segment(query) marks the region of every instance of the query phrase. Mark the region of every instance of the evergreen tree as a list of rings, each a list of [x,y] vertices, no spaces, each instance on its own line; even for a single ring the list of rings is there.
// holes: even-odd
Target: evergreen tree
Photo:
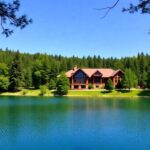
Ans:
[[[8,69],[7,64],[3,63],[0,63],[0,75],[8,76],[9,72]]]
[[[9,81],[8,77],[7,77],[0,75],[0,91],[7,91],[9,86]]]
[[[42,76],[40,71],[35,71],[33,74],[33,85],[37,90],[40,86],[41,84],[41,78]]]
[[[34,87],[39,88],[40,85],[44,85],[47,84],[47,87],[48,86],[51,79],[56,80],[57,76],[62,72],[71,69],[76,65],[80,68],[105,68],[109,68],[116,69],[114,70],[120,69],[125,72],[126,69],[131,69],[133,73],[137,76],[138,84],[141,87],[147,87],[148,85],[148,68],[150,65],[150,55],[148,54],[139,53],[138,56],[131,57],[113,58],[102,58],[99,56],[91,56],[80,58],[74,56],[70,57],[64,57],[60,55],[56,56],[58,55],[52,56],[54,55],[41,54],[39,53],[35,54],[21,53],[23,54],[19,54],[21,67],[23,70],[21,69],[22,78],[22,82],[24,82],[24,87],[28,88],[30,87]],[[0,75],[2,75],[6,77],[12,76],[10,72],[8,71],[8,67],[6,66],[12,66],[16,57],[16,52],[6,49],[4,52],[1,48],[0,51]]]
[[[105,89],[107,90],[111,90],[110,91],[114,89],[113,84],[111,79],[108,79],[105,85]]]
[[[67,71],[67,64],[65,59],[64,58],[61,62],[60,67],[60,71],[63,72],[63,71]]]
[[[64,73],[61,73],[58,78],[57,80],[56,87],[56,94],[61,95],[66,95],[67,94],[70,87],[69,80]]]
[[[40,60],[36,60],[34,64],[33,63],[32,74],[32,80],[33,88],[34,86],[37,90],[40,86],[41,84],[42,73],[41,75],[42,65],[42,64]]]
[[[48,60],[46,61],[44,61],[42,65],[41,72],[41,84],[43,85],[47,84],[46,85],[49,83],[50,75],[50,66],[48,62]]]
[[[56,84],[55,80],[51,79],[49,85],[49,89],[52,90],[56,88]]]
[[[147,79],[147,88],[149,88],[150,90],[150,64],[148,68]]]
[[[142,53],[138,55],[138,60],[140,69],[139,80],[139,84],[141,88],[142,86],[142,89],[145,85],[146,76],[145,69],[145,57],[144,53]]]
[[[12,91],[18,91],[20,87],[22,87],[24,83],[23,82],[23,76],[22,71],[23,73],[21,63],[20,56],[19,52],[17,52],[13,61],[10,67],[10,80],[9,78],[10,82],[9,89]]]
[[[129,88],[130,89],[134,87],[137,87],[138,83],[137,77],[136,76],[134,72],[130,69],[126,69],[125,71],[125,75],[123,81],[122,80],[123,84],[124,89],[125,88]]]
[[[8,74],[9,76],[9,74],[7,65],[4,63],[0,63],[0,91],[4,91],[8,90],[9,82]]]
[[[25,88],[30,88],[32,85],[32,73],[31,69],[27,68],[29,69],[24,70],[24,84]]]

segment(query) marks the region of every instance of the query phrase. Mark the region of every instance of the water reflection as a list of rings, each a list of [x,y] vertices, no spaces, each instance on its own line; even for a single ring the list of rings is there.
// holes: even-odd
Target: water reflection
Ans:
[[[128,149],[133,148],[140,148],[144,149],[144,147],[149,146],[150,136],[150,118],[149,120],[150,112],[150,100],[146,99],[144,100],[137,99],[133,100],[129,99],[104,99],[98,100],[98,98],[93,98],[92,100],[87,98],[53,98],[15,97],[0,97],[0,143],[1,149],[11,149],[12,145],[14,149],[20,148],[25,149],[31,148],[36,149],[47,149],[51,148],[60,149],[63,147],[63,149],[95,149],[102,148],[107,149],[115,148],[115,144],[119,144],[119,142],[124,145],[128,140],[132,141],[129,145]],[[145,146],[142,148],[143,142],[143,137],[145,140]],[[137,142],[137,145],[133,144],[132,142]],[[106,143],[110,143],[107,145],[106,147]],[[109,144],[112,146],[110,148]],[[123,140],[127,140],[126,142]],[[7,143],[7,147],[5,146]]]

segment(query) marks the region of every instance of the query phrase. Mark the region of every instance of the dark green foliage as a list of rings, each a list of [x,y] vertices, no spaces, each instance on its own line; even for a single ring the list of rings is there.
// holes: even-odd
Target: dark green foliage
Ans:
[[[0,63],[0,75],[8,76],[9,72],[8,71],[8,66],[4,63]]]
[[[118,89],[123,89],[124,88],[123,85],[123,80],[121,81],[119,81],[115,88]]]
[[[87,68],[91,67],[94,68],[104,68],[121,69],[124,71],[127,69],[131,69],[133,73],[137,75],[138,85],[143,88],[144,87],[145,89],[148,85],[148,72],[150,64],[150,55],[141,53],[136,56],[132,57],[126,57],[118,59],[119,58],[102,58],[99,56],[95,56],[91,57],[91,56],[80,58],[75,56],[67,58],[59,55],[60,56],[55,55],[55,56],[44,54],[32,54],[22,53],[24,54],[19,54],[19,66],[21,66],[21,72],[20,70],[21,75],[19,75],[21,78],[22,86],[26,88],[32,87],[39,88],[41,84],[42,85],[47,85],[48,88],[51,80],[57,81],[56,80],[57,76],[63,71],[71,69],[75,66],[77,65],[78,67]],[[16,58],[16,52],[6,49],[6,51],[4,51],[0,50],[0,76],[1,74],[8,77],[10,76],[12,79],[12,73],[8,71],[8,66],[12,68],[13,67],[14,69],[14,61]],[[18,74],[17,77],[18,79]]]
[[[147,76],[147,88],[149,88],[150,90],[150,64],[149,66]]]
[[[18,16],[17,13],[19,10],[20,6],[20,2],[19,0],[15,0],[11,3],[7,3],[3,1],[0,1],[0,14],[1,24],[2,34],[5,34],[6,36],[7,37],[13,33],[13,29],[8,28],[8,26],[6,29],[4,25],[7,24],[5,25],[9,26],[7,25],[17,27],[21,29],[22,29],[28,25],[28,24],[32,22],[32,20],[27,18],[27,16],[25,15]]]
[[[114,89],[113,84],[111,79],[108,79],[105,85],[105,89],[110,91]]]
[[[138,84],[137,76],[135,74],[131,69],[126,69],[125,71],[125,75],[123,80],[122,81],[123,87],[126,88],[131,89],[132,88],[136,88]]]
[[[66,95],[67,94],[70,87],[69,81],[65,74],[63,73],[61,73],[58,78],[57,80],[56,87],[56,94],[61,95]]]
[[[56,87],[56,81],[52,79],[51,79],[49,84],[49,88],[50,90],[54,90]]]
[[[3,63],[0,63],[0,91],[7,91],[8,90],[9,82],[9,77],[8,76],[9,74],[7,65]]]
[[[133,13],[140,12],[142,14],[150,14],[150,1],[148,0],[140,0],[138,4],[135,5],[131,3],[129,7],[130,8],[124,8],[123,11],[128,11],[129,13]]]
[[[19,52],[17,52],[13,61],[10,67],[10,72],[9,70],[10,74],[10,83],[9,88],[11,91],[15,91],[13,92],[20,90],[18,89],[24,85],[23,80],[23,71],[22,69],[20,56]]]
[[[6,77],[2,75],[0,75],[0,91],[7,91],[8,90],[9,82],[9,81],[8,77]]]
[[[23,75],[24,73],[24,87],[26,88],[30,88],[32,85],[32,74],[31,69],[26,69],[28,70],[24,70]]]
[[[42,76],[41,71],[42,69],[42,65],[40,60],[36,60],[33,65],[32,70],[32,81],[33,85],[35,88],[39,88],[41,84],[41,80]]]
[[[33,81],[33,86],[37,89],[40,87],[41,83],[41,78],[42,76],[40,71],[35,71],[37,72],[33,72],[33,77],[32,75]]]

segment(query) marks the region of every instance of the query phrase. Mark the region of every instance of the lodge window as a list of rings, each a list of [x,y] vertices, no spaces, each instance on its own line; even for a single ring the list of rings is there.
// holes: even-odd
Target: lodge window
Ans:
[[[100,83],[100,77],[94,77],[94,83]]]
[[[84,73],[80,71],[78,72],[77,73],[74,78],[75,83],[80,83],[85,84],[86,82],[86,77]]]

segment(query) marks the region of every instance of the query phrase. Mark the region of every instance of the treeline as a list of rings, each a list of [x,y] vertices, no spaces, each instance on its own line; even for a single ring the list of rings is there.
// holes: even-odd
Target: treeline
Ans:
[[[9,50],[8,49],[4,50],[0,49],[0,90],[3,91],[7,90],[16,91],[18,90],[18,87],[29,88],[39,88],[41,84],[42,85],[46,85],[52,89],[55,85],[57,76],[61,73],[73,68],[76,64],[78,67],[91,68],[105,68],[120,69],[124,71],[127,70],[131,70],[135,77],[136,76],[138,86],[143,87],[141,88],[148,87],[147,81],[148,82],[150,74],[149,75],[150,69],[150,55],[148,54],[140,53],[133,57],[113,58],[114,57],[107,58],[103,58],[99,56],[95,56],[91,57],[91,56],[79,58],[74,56],[70,57],[66,57],[59,55],[50,55],[37,53],[35,54],[21,53]]]

